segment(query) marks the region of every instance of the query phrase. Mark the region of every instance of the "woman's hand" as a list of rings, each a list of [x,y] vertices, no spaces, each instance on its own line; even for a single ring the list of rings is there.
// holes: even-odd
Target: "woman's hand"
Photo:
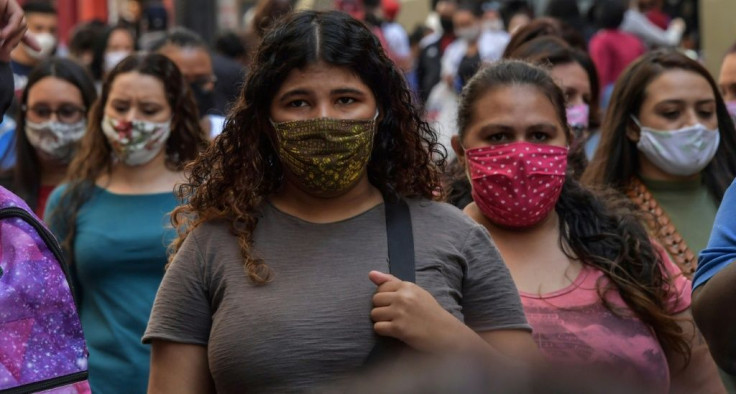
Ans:
[[[373,298],[373,308],[371,312],[371,317],[374,322],[374,330],[379,335],[392,337],[400,340],[419,351],[433,352],[461,350],[471,343],[486,345],[479,336],[459,320],[442,308],[430,293],[413,283],[402,281],[391,275],[372,270],[369,275],[372,282],[378,286],[376,293]]]

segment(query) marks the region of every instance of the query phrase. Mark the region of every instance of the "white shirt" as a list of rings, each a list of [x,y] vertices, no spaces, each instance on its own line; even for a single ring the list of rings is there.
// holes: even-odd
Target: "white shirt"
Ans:
[[[478,46],[479,55],[482,62],[492,62],[500,59],[510,39],[509,34],[503,31],[494,31],[484,30],[479,37]],[[441,74],[443,77],[448,76],[456,76],[459,65],[466,53],[468,45],[466,41],[461,39],[455,39],[446,49],[441,61]]]
[[[382,29],[386,42],[392,53],[401,58],[408,58],[410,55],[410,44],[408,35],[404,28],[399,23],[393,22],[387,22],[382,25]]]
[[[226,119],[225,117],[218,115],[210,115],[212,114],[206,116],[210,123],[210,139],[214,139],[217,136],[222,133],[225,125]]]
[[[677,46],[680,42],[684,30],[679,26],[671,24],[667,30],[663,30],[653,23],[642,13],[635,9],[628,9],[625,14],[623,21],[620,27],[621,30],[635,35],[641,39],[647,46]]]

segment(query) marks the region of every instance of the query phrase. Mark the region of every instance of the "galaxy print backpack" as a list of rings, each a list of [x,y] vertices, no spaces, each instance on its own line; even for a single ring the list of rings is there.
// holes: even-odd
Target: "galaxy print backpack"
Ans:
[[[87,382],[87,350],[70,283],[69,269],[65,266],[59,243],[22,200],[0,186],[0,393],[33,393],[76,394],[90,392]]]

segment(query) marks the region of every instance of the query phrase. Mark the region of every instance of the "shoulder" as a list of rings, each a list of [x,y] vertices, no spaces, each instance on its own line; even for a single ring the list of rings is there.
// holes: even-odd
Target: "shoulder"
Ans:
[[[213,219],[200,224],[190,231],[184,242],[187,249],[195,249],[203,255],[213,255],[222,256],[222,253],[229,253],[233,250],[239,251],[237,238],[230,232],[230,222],[224,219]]]
[[[428,235],[440,233],[451,236],[461,242],[473,231],[483,231],[483,227],[466,215],[458,208],[450,204],[442,202],[437,202],[424,199],[407,200],[411,213],[412,221],[416,223],[416,231],[428,232]]]
[[[59,202],[61,198],[68,189],[68,184],[61,184],[54,189],[49,196],[48,200],[47,201],[47,206],[57,205]]]
[[[440,42],[441,36],[439,33],[434,32],[427,36],[421,39],[419,43],[420,48],[423,50],[431,46],[438,47]]]
[[[220,238],[224,235],[229,233],[229,222],[223,219],[212,219],[204,222],[198,225],[190,232],[190,236],[194,236],[199,242]]]

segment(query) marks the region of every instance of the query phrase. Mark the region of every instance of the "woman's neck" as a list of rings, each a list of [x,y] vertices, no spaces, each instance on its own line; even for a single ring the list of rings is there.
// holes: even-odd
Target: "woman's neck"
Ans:
[[[328,223],[348,219],[364,212],[374,207],[383,201],[380,191],[370,183],[365,173],[357,184],[343,194],[335,197],[322,197],[313,195],[299,187],[293,182],[285,179],[283,188],[269,199],[272,204],[282,211],[306,221],[314,223]]]
[[[561,289],[570,285],[577,276],[582,268],[582,263],[570,258],[562,249],[560,233],[559,218],[556,212],[552,211],[546,218],[535,226],[522,229],[514,229],[501,227],[491,223],[479,209],[475,203],[472,203],[463,211],[489,231],[518,289],[523,292],[543,294]]]
[[[549,215],[540,222],[533,226],[520,229],[499,226],[491,222],[479,209],[475,203],[471,203],[465,210],[468,215],[488,230],[501,253],[504,259],[515,260],[513,256],[522,256],[533,253],[539,249],[549,252],[548,247],[552,245],[559,249],[559,218],[555,211],[551,211]]]
[[[701,176],[700,172],[686,176],[682,176],[670,174],[659,168],[646,158],[646,156],[639,152],[639,175],[647,179],[658,181],[677,182],[689,182],[697,180]]]
[[[121,163],[114,164],[109,175],[103,175],[98,179],[97,184],[111,192],[122,194],[149,194],[156,193],[171,192],[176,184],[184,180],[182,173],[170,170],[166,165],[164,152],[162,152],[149,162],[138,166],[132,166]]]
[[[45,161],[40,160],[41,173],[40,176],[40,184],[43,186],[55,186],[60,184],[64,180],[68,168],[68,164],[62,164]]]

